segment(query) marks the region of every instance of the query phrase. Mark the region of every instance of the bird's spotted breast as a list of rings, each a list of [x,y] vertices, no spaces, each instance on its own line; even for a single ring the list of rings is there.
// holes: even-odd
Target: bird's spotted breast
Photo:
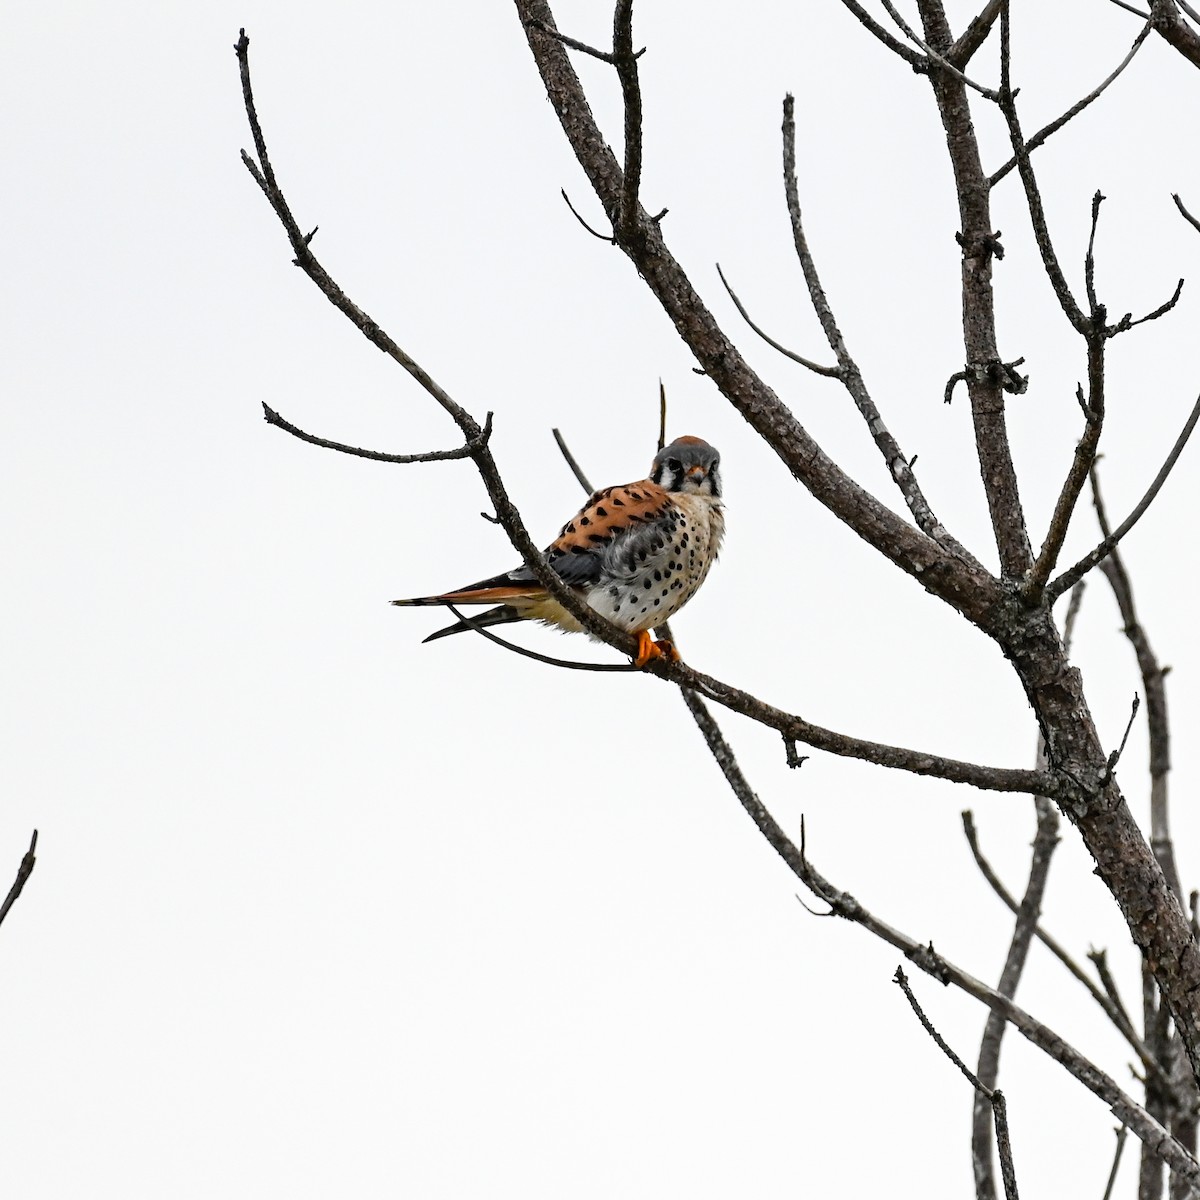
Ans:
[[[724,525],[720,504],[707,497],[688,495],[674,495],[664,498],[657,511],[643,515],[644,526],[626,537],[605,558],[600,580],[587,596],[590,605],[616,624],[633,633],[656,627],[683,608],[704,580],[718,552]]]

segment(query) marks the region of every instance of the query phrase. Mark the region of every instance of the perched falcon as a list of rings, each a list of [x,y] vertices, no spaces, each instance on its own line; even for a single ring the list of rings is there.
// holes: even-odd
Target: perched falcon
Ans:
[[[595,492],[544,553],[551,567],[602,617],[639,637],[635,665],[642,666],[655,657],[678,658],[670,644],[653,642],[648,632],[678,612],[702,584],[718,554],[724,531],[718,452],[699,437],[679,437],[656,454],[648,479]],[[580,623],[541,587],[526,565],[441,595],[392,601],[398,605],[496,605],[473,620],[484,626],[536,619],[566,631],[580,631]],[[433,633],[426,641],[465,631],[471,627],[461,621]]]

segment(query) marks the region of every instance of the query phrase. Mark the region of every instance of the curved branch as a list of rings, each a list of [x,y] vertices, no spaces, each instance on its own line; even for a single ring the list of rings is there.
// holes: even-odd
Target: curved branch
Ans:
[[[719,278],[738,311],[747,324],[757,335],[774,349],[798,364],[823,377],[842,378],[842,370],[841,366],[827,367],[812,361],[790,350],[774,339],[755,323],[727,280],[718,262],[716,268]]]
[[[1091,552],[1047,586],[1046,593],[1052,600],[1071,587],[1111,552],[1144,514],[1161,489],[1187,443],[1200,417],[1200,397],[1198,397],[1180,434],[1166,460],[1145,494],[1128,517]]]
[[[277,427],[301,440],[317,446],[368,459],[397,464],[407,464],[455,460],[471,457],[489,441],[491,435],[493,414],[489,412],[479,436],[454,449],[413,454],[393,454],[365,449],[328,440],[308,433],[288,421],[263,401],[264,417],[267,423]]]
[[[950,548],[961,559],[975,561],[964,548],[947,532],[931,509],[912,471],[910,463],[886,426],[867,388],[857,364],[848,349],[820,280],[803,227],[796,172],[794,97],[789,93],[783,101],[783,170],[786,200],[796,253],[805,278],[813,308],[838,362],[838,375],[862,416],[892,476],[917,524],[926,534]]]
[[[1133,59],[1150,32],[1151,25],[1148,20],[1122,61],[1100,85],[1057,118],[1046,125],[1025,143],[1025,151],[1027,155],[1039,147],[1051,136],[1095,101],[1123,72]],[[988,188],[994,187],[1017,166],[1017,158],[1015,154],[988,178]]]

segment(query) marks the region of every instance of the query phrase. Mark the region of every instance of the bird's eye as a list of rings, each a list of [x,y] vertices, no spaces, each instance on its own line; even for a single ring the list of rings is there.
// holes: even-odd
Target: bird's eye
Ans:
[[[679,459],[672,458],[668,460],[667,465],[670,471],[674,474],[679,474],[682,470],[682,465]]]

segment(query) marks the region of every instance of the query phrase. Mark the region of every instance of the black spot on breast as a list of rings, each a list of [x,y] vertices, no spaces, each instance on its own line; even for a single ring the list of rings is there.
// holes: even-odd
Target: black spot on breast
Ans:
[[[596,543],[604,543],[608,541],[610,535],[593,533],[589,535],[589,541]]]
[[[628,494],[631,499],[635,501],[640,501],[643,499],[642,495],[631,490]]]
[[[606,517],[608,514],[606,509],[602,505],[597,505],[595,511],[597,516],[602,517]]]
[[[571,533],[575,533],[577,529],[573,521],[566,526],[566,532]]]
[[[662,597],[667,597],[670,589],[664,588],[661,593]]]
[[[580,518],[579,524],[582,526],[587,526],[591,524],[590,518],[584,516]]]
[[[624,507],[624,502],[618,497],[613,497],[611,502],[614,506],[619,507]]]
[[[655,599],[653,602],[653,606],[657,607],[661,604],[659,599]]]
[[[661,581],[663,577],[661,571],[656,569],[654,572],[654,579],[657,581]]]
[[[644,589],[651,589],[653,581],[647,578],[644,583]]]

